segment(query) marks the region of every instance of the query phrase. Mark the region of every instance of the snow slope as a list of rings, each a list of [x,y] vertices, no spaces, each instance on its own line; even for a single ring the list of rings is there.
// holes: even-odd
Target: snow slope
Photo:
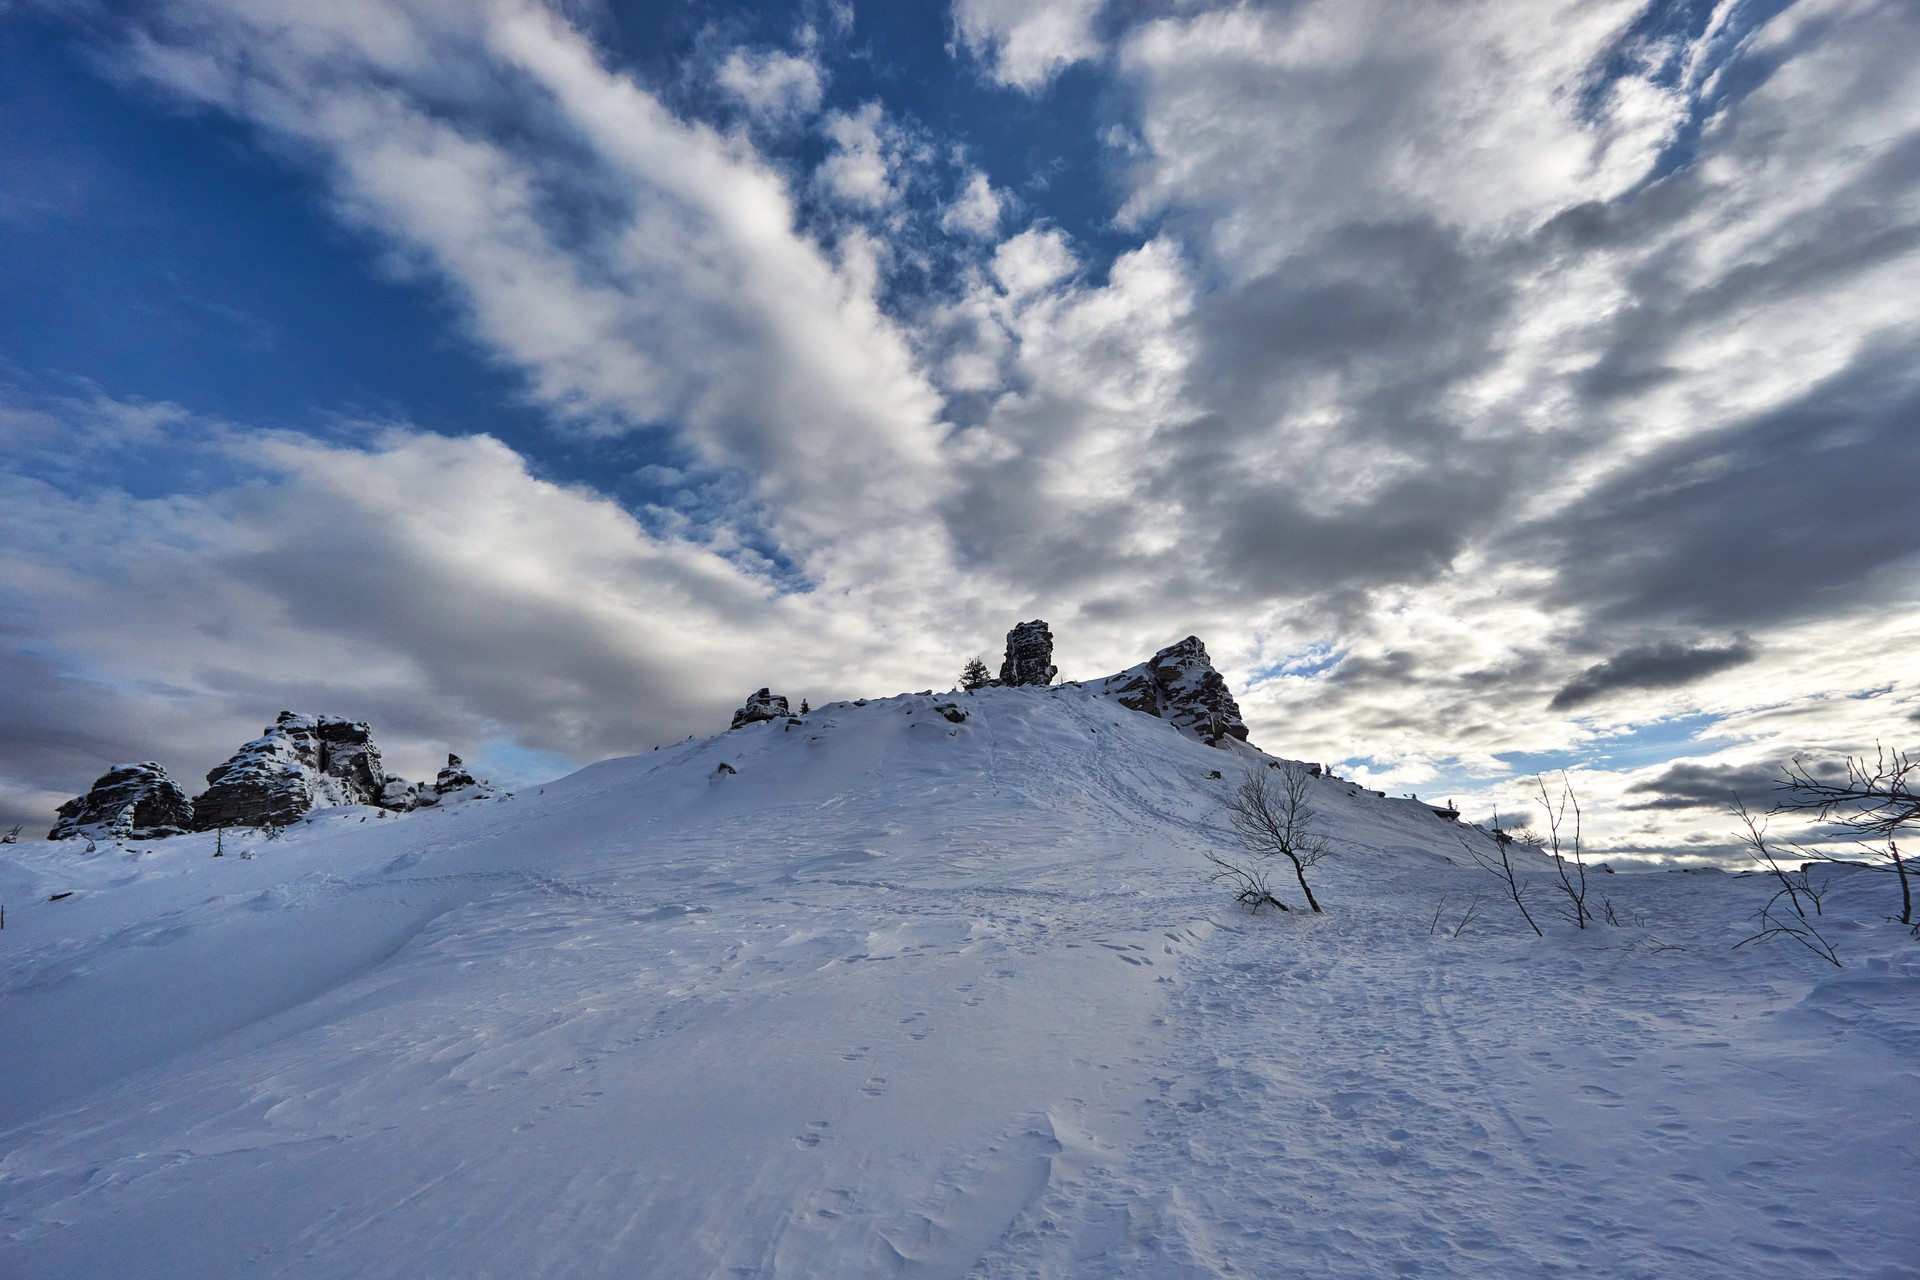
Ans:
[[[0,1051],[0,1274],[8,1277],[1431,1276],[1914,1276],[1920,1253],[1916,1127],[1920,953],[1895,924],[1884,878],[1842,875],[1827,902],[1846,971],[1777,945],[1733,951],[1766,889],[1757,878],[1681,873],[1596,877],[1629,926],[1531,937],[1460,854],[1454,826],[1416,805],[1321,781],[1316,797],[1341,853],[1317,870],[1326,915],[1246,915],[1200,876],[1247,748],[1218,751],[1074,686],[841,704],[588,769],[530,794],[392,818],[335,809],[273,841],[190,836],[82,857],[69,846],[28,846],[0,872],[6,909]],[[1450,923],[1478,894],[1481,918],[1458,937],[1429,935],[1436,906]]]

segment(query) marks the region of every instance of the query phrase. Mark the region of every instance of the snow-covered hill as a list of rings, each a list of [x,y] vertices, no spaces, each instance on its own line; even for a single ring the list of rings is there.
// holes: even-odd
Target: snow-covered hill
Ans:
[[[1847,970],[1779,946],[1733,949],[1767,890],[1759,880],[1711,873],[1597,876],[1625,926],[1530,935],[1458,848],[1470,829],[1329,779],[1314,785],[1337,855],[1316,870],[1327,914],[1247,915],[1203,878],[1205,849],[1228,846],[1223,804],[1254,749],[1209,747],[1086,689],[1066,685],[840,704],[591,768],[533,792],[392,818],[361,807],[323,812],[279,838],[190,835],[82,857],[72,845],[20,846],[0,872],[6,964],[0,1011],[0,1276],[32,1277],[1383,1276],[1892,1276],[1917,1274],[1920,963],[1880,876],[1839,876],[1827,905]],[[1449,926],[1478,895],[1479,918],[1458,938]]]

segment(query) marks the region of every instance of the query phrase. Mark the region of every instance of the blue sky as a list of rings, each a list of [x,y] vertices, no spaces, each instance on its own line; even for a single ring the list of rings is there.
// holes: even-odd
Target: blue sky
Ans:
[[[1203,636],[1270,750],[1343,764],[1377,786],[1512,808],[1529,768],[1573,768],[1613,849],[1639,856],[1695,853],[1724,839],[1716,792],[1786,759],[1909,739],[1916,721],[1912,436],[1920,403],[1920,102],[1910,81],[1920,17],[1888,2],[1479,3],[1413,12],[1387,4],[956,0],[952,5],[500,3],[16,0],[0,9],[0,420],[7,444],[0,820],[31,825],[115,760],[156,757],[191,780],[286,707],[369,718],[403,770],[459,749],[512,780],[714,729],[758,685],[818,700],[942,684],[1024,617],[1050,620],[1066,676],[1103,675],[1191,632]]]

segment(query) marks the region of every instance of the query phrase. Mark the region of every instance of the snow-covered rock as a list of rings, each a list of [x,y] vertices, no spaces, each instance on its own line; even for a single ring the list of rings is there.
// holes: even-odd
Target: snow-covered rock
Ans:
[[[1131,709],[1166,719],[1182,732],[1216,747],[1230,739],[1247,740],[1249,731],[1223,677],[1213,667],[1203,643],[1194,635],[1157,652],[1152,659],[1100,681],[1090,682],[1089,687]]]
[[[1010,686],[1033,685],[1050,685],[1058,673],[1053,661],[1053,636],[1044,620],[1018,623],[1007,635],[1006,654],[1000,672],[1000,682]]]
[[[432,787],[433,800],[488,798],[497,794],[497,788],[487,780],[477,778],[468,768],[460,756],[449,753],[446,766],[440,770]]]
[[[183,834],[193,827],[193,803],[157,761],[115,765],[95,781],[87,793],[60,806],[49,839],[146,839]]]
[[[408,812],[435,803],[437,798],[430,784],[410,782],[402,778],[389,777],[380,796],[375,802],[380,808],[399,813]]]
[[[458,789],[473,787],[480,785],[457,754],[449,753],[446,765],[438,773],[434,787],[436,793],[443,795]]]
[[[733,717],[730,729],[736,729],[748,724],[791,717],[788,700],[783,696],[772,694],[768,688],[763,687],[755,692]]]
[[[354,804],[380,804],[388,798],[389,780],[367,723],[334,717],[282,712],[273,726],[207,775],[209,789],[194,801],[194,826],[202,831],[225,826],[284,826],[317,807]]]

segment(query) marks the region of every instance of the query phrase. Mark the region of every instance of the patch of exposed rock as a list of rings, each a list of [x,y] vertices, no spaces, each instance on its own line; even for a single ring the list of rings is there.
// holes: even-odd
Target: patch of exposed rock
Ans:
[[[1247,740],[1248,730],[1224,679],[1212,666],[1203,643],[1192,635],[1180,642],[1161,650],[1146,662],[1099,681],[1089,683],[1089,687],[1134,710],[1164,718],[1181,731],[1210,745],[1223,746],[1227,739]]]
[[[93,783],[88,792],[60,806],[49,839],[150,839],[186,833],[193,826],[194,805],[157,761],[115,765]]]
[[[457,754],[449,753],[446,766],[440,770],[432,787],[434,800],[453,798],[484,798],[494,796],[497,790],[488,780],[478,778],[472,773]]]
[[[283,712],[269,729],[207,775],[209,789],[194,801],[193,824],[200,831],[226,826],[278,826],[292,823],[316,807],[356,804],[382,804],[399,798],[390,794],[389,780],[367,723],[332,717]],[[397,802],[390,807],[412,807]]]
[[[446,765],[439,771],[434,786],[435,794],[444,795],[455,790],[480,785],[474,776],[466,767],[463,760],[457,754],[449,753]]]
[[[1053,662],[1053,635],[1043,620],[1018,623],[1007,635],[1006,651],[999,678],[1002,684],[1012,686],[1030,685],[1044,686],[1052,683],[1058,672]]]
[[[737,729],[748,724],[791,717],[788,700],[783,696],[772,694],[768,688],[763,687],[754,693],[742,708],[734,714],[730,729]]]

